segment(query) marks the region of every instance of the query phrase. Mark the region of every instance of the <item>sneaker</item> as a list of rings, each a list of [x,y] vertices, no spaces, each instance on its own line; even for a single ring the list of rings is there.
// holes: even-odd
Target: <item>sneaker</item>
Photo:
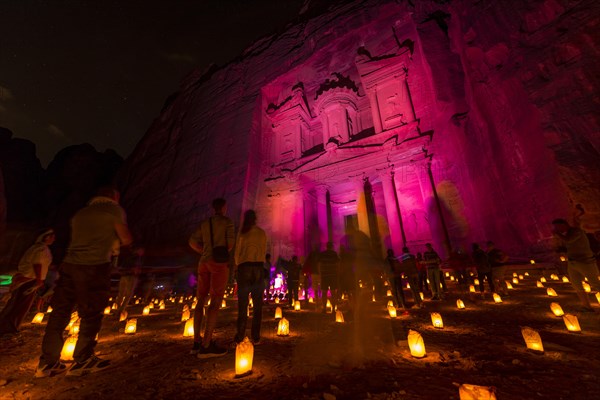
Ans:
[[[52,365],[48,364],[40,364],[36,369],[34,377],[38,378],[51,377],[63,372],[65,372],[67,368],[65,364],[58,361]]]
[[[219,346],[212,340],[207,348],[201,346],[197,355],[197,358],[202,359],[222,356],[227,354],[227,349]]]
[[[69,369],[66,373],[67,376],[81,376],[85,375],[89,373],[96,372],[108,368],[110,365],[110,360],[103,360],[93,355],[85,361],[81,363],[75,362]]]
[[[199,342],[195,342],[194,341],[193,346],[189,353],[191,355],[197,355],[199,352],[200,348],[200,344]]]

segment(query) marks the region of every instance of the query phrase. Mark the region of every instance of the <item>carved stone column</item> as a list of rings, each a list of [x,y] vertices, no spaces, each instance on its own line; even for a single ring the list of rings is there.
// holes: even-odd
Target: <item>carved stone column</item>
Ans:
[[[367,210],[366,199],[364,189],[364,182],[361,178],[357,178],[355,182],[356,199],[357,209],[356,207],[358,224],[358,229],[369,236],[370,236],[369,220]]]
[[[383,127],[378,103],[377,98],[376,86],[371,88],[367,91],[367,95],[369,99],[375,131],[375,133],[379,133],[383,131]]]
[[[401,247],[406,246],[406,238],[404,232],[402,218],[398,200],[398,198],[394,180],[394,171],[389,171],[380,175],[383,188],[383,193],[385,201],[386,211],[392,246],[395,254],[400,254]]]
[[[326,243],[329,239],[329,225],[330,227],[328,208],[328,196],[327,187],[323,185],[320,185],[315,188],[315,192],[317,201],[317,214],[319,229],[319,237],[320,249],[324,251]]]

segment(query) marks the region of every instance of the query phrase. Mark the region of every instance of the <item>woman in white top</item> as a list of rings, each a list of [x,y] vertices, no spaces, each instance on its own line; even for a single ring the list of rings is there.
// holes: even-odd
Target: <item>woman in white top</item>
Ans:
[[[253,312],[251,334],[253,343],[258,344],[260,340],[260,331],[262,315],[262,302],[263,298],[265,269],[264,268],[267,239],[264,230],[256,226],[256,213],[252,210],[247,210],[244,214],[244,218],[235,249],[235,263],[237,271],[236,276],[238,287],[238,312],[236,342],[241,342],[245,336],[247,320],[247,311],[250,293],[253,303]]]

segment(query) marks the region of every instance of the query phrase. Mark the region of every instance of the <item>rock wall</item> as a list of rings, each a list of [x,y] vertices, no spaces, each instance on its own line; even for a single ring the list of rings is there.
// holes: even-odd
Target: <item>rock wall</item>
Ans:
[[[301,77],[303,64],[314,55],[336,46],[344,51],[323,58],[317,75],[327,76],[334,72],[329,66],[353,62],[359,47],[364,46],[376,57],[403,46],[411,46],[413,66],[408,79],[421,131],[433,131],[433,174],[453,247],[467,247],[470,242],[492,239],[512,254],[526,256],[547,250],[550,233],[549,221],[558,216],[571,217],[578,208],[586,211],[579,219],[586,230],[600,229],[600,153],[598,110],[599,77],[597,72],[600,12],[596,2],[560,0],[530,1],[430,1],[413,2],[371,1],[342,2],[318,14],[307,12],[281,33],[258,41],[229,65],[191,74],[167,101],[161,113],[126,162],[119,176],[131,225],[151,244],[172,245],[184,243],[196,224],[209,213],[211,199],[221,195],[229,200],[231,217],[239,221],[242,209],[257,206],[257,189],[262,178],[261,163],[263,159],[266,99],[274,98],[271,90],[278,78],[296,69]],[[434,242],[441,243],[442,235],[433,195],[428,192],[422,210],[432,227]]]

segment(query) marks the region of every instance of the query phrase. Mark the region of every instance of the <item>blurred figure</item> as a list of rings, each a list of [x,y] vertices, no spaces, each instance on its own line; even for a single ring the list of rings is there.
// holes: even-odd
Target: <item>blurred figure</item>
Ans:
[[[327,242],[325,251],[321,252],[318,259],[319,273],[321,277],[321,294],[322,308],[323,312],[326,312],[327,295],[328,289],[331,291],[331,297],[332,311],[334,308],[338,301],[339,275],[340,258],[335,250],[332,242]]]
[[[400,257],[400,263],[401,271],[406,277],[410,286],[411,291],[415,305],[420,308],[423,306],[418,289],[419,272],[417,268],[416,261],[416,257],[412,254],[410,252],[408,247],[403,247],[402,249],[403,253]],[[402,286],[400,286],[400,290],[402,290]]]
[[[53,229],[47,229],[38,236],[34,244],[28,248],[19,261],[18,270],[14,277],[10,289],[11,296],[6,305],[0,314],[0,333],[12,333],[17,332],[24,318],[37,298],[38,294],[43,295],[47,293],[50,288],[45,286],[45,279],[52,261],[52,255],[49,248],[54,242],[56,238]]]
[[[501,294],[508,297],[508,290],[504,281],[504,277],[506,270],[506,266],[504,265],[508,260],[509,257],[501,250],[496,248],[494,242],[490,241],[486,242],[487,248],[486,253],[488,257],[488,261],[491,267],[492,273],[492,279],[496,290]]]
[[[120,272],[119,290],[117,298],[117,303],[119,307],[117,316],[126,309],[132,297],[140,275],[142,270],[143,262],[143,257],[145,253],[145,249],[141,247],[137,247],[130,250],[125,249],[120,257],[122,262]]]
[[[272,265],[271,258],[271,254],[267,253],[265,256],[264,269],[264,287],[268,293],[269,289],[271,280],[271,271],[273,267]]]
[[[77,212],[71,220],[71,238],[66,255],[59,269],[60,275],[51,304],[53,309],[48,322],[42,344],[42,354],[35,375],[37,377],[47,377],[66,369],[59,361],[63,343],[63,332],[69,321],[73,310],[76,305],[81,320],[78,338],[73,357],[75,361],[67,371],[67,375],[79,376],[107,368],[111,361],[100,359],[93,354],[96,343],[96,337],[101,327],[104,309],[108,304],[110,289],[111,254],[115,240],[119,240],[123,247],[131,244],[131,234],[127,226],[125,213],[119,204],[119,192],[112,188],[106,187],[99,190],[96,197],[92,198],[87,206]]]
[[[430,243],[425,243],[426,250],[423,254],[423,262],[426,266],[427,270],[427,277],[429,281],[432,292],[431,300],[442,300],[443,298],[440,287],[440,275],[441,271],[440,267],[441,259],[435,251]]]
[[[237,344],[244,340],[247,321],[247,312],[250,294],[252,296],[253,306],[252,326],[251,331],[252,341],[257,345],[260,341],[260,333],[261,327],[265,269],[265,259],[267,240],[265,231],[256,225],[257,218],[254,210],[247,210],[244,214],[244,218],[236,246],[234,259],[237,269],[238,301],[237,333],[234,339]]]
[[[455,272],[457,278],[459,289],[461,293],[466,293],[468,289],[468,284],[470,283],[469,266],[470,263],[469,256],[460,249],[455,249],[457,250],[452,251],[448,260],[449,265],[451,269]]]
[[[190,247],[201,255],[198,271],[197,304],[194,315],[194,343],[190,353],[195,355],[199,358],[206,358],[224,355],[228,353],[226,349],[217,345],[212,339],[213,332],[216,326],[218,314],[229,277],[229,255],[235,243],[234,228],[233,220],[225,216],[228,207],[224,198],[216,198],[212,203],[214,215],[203,221],[188,241]],[[207,320],[206,327],[202,341],[200,336],[205,302],[210,292],[211,302],[206,313]]]
[[[416,254],[416,263],[418,270],[418,287],[420,292],[426,293],[430,292],[429,286],[427,282],[427,266],[423,261],[423,257],[420,252]]]
[[[287,271],[287,275],[288,295],[289,304],[292,305],[299,299],[299,291],[300,277],[302,269],[302,265],[298,261],[298,256],[294,255],[289,263],[285,263],[284,267]]]
[[[562,219],[556,219],[552,221],[553,229],[553,233],[558,240],[560,244],[566,248],[569,279],[578,296],[581,303],[585,311],[589,311],[593,310],[591,304],[587,295],[583,288],[582,282],[587,278],[589,284],[593,290],[600,291],[600,283],[599,272],[597,264],[587,236],[583,230],[579,228],[570,226],[566,220]]]
[[[479,244],[473,242],[472,247],[473,252],[472,254],[472,258],[476,268],[478,276],[479,284],[479,290],[483,298],[484,295],[484,278],[487,279],[488,284],[490,288],[490,292],[493,293],[495,292],[494,280],[493,280],[491,267],[488,258],[488,256],[484,250],[480,248]]]
[[[387,249],[387,255],[386,260],[390,267],[393,276],[392,281],[393,292],[399,306],[406,310],[405,300],[402,285],[402,269],[399,260],[395,257],[392,249]]]

